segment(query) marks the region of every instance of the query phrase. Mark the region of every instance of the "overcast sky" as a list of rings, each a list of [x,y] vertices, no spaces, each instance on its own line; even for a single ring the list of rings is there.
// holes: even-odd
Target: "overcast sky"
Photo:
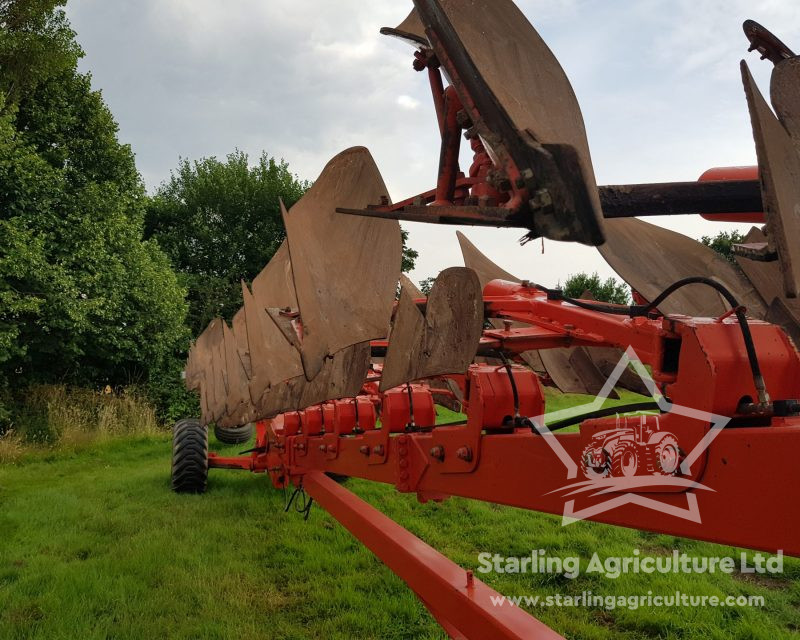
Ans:
[[[425,75],[411,70],[411,46],[378,34],[379,27],[397,25],[411,9],[411,1],[394,0],[69,0],[67,11],[86,54],[80,66],[93,74],[93,86],[101,90],[120,126],[120,139],[132,146],[149,191],[168,177],[180,158],[222,157],[238,147],[256,158],[263,150],[286,161],[301,178],[315,179],[330,157],[352,145],[368,146],[395,201],[434,187],[438,157],[438,133]],[[740,25],[748,17],[764,24],[796,51],[800,48],[800,3],[796,0],[639,0],[635,1],[517,0],[521,8],[557,56],[570,79],[582,107],[598,184],[694,180],[710,166],[755,164],[755,152],[738,65],[744,57],[766,95],[771,64],[750,53]],[[594,249],[547,241],[543,255],[539,241],[520,247],[520,230],[462,228],[472,241],[507,271],[549,286],[580,270],[614,274]],[[404,223],[420,256],[412,278],[419,280],[462,262],[454,227]],[[661,224],[695,237],[733,227],[683,216]]]

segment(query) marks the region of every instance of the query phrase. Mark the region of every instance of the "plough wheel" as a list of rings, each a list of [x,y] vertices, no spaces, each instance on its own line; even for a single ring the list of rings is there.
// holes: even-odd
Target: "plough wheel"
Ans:
[[[201,425],[199,419],[189,418],[180,420],[173,426],[173,448],[171,478],[173,491],[177,493],[204,493],[207,487],[208,465],[208,436],[207,427]]]
[[[214,434],[217,440],[225,444],[241,444],[250,440],[254,432],[254,426],[252,422],[247,424],[228,428],[214,425]]]

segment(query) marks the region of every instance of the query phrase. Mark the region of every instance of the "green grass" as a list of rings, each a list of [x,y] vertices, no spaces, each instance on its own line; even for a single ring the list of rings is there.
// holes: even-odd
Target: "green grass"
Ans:
[[[306,523],[297,513],[283,514],[284,494],[270,488],[267,478],[243,472],[212,470],[207,495],[177,496],[169,489],[170,445],[168,434],[107,439],[76,451],[26,455],[17,464],[0,466],[0,638],[182,638],[259,639],[444,638],[443,633],[408,588],[330,516],[316,507]],[[624,575],[614,580],[590,574],[571,580],[555,575],[475,574],[503,594],[579,594],[586,589],[602,594],[670,593],[676,589],[695,594],[760,594],[766,598],[765,608],[626,609],[541,608],[535,615],[569,638],[791,638],[800,625],[800,562],[786,559],[784,575],[750,580],[738,575]],[[463,566],[477,570],[480,551],[520,557],[543,547],[550,555],[590,557],[596,550],[601,556],[630,555],[635,547],[647,555],[666,554],[674,548],[696,555],[736,555],[732,548],[585,522],[563,527],[557,517],[456,498],[425,505],[384,485],[351,479],[346,486]],[[228,454],[247,447],[218,448]]]

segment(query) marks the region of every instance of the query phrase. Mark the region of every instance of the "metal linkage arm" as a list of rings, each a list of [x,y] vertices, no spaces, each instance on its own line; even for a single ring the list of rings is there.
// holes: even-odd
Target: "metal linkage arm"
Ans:
[[[302,479],[304,490],[376,555],[413,590],[452,638],[511,640],[556,640],[564,638],[517,606],[494,604],[503,598],[495,591],[401,526],[319,471],[305,473]]]

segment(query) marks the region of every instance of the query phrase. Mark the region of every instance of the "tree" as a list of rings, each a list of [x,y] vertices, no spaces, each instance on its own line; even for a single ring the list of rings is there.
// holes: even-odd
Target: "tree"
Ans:
[[[0,279],[0,378],[17,390],[32,382],[65,382],[84,385],[119,384],[137,380],[151,384],[170,372],[170,384],[180,384],[175,371],[177,359],[187,342],[184,295],[166,257],[154,242],[143,242],[145,192],[130,148],[117,140],[117,126],[100,93],[92,90],[90,77],[76,70],[78,46],[70,39],[72,32],[55,2],[0,2],[2,53],[12,60],[0,68],[0,86],[13,93],[13,108],[4,108],[6,97],[0,94]],[[9,16],[24,15],[29,27],[43,30],[30,34],[30,40],[47,39],[55,23],[63,43],[62,50],[54,52],[56,63],[44,56],[37,64],[47,70],[20,82],[15,74],[32,61],[18,60],[28,49],[6,46],[16,35],[9,28]],[[74,53],[71,64],[65,64],[65,51]]]
[[[187,289],[190,308],[188,323],[194,336],[198,335],[215,316],[230,318],[242,304],[240,280],[249,282],[262,270],[286,236],[278,203],[281,198],[289,209],[311,185],[290,172],[287,162],[274,159],[264,151],[252,167],[246,153],[236,149],[222,161],[214,157],[204,158],[193,162],[183,159],[168,181],[161,185],[148,205],[146,220],[146,235],[155,239],[168,255]],[[403,231],[403,271],[412,270],[418,253],[406,245],[408,233]]]
[[[4,110],[12,110],[20,98],[30,93],[33,89],[51,78],[73,69],[83,52],[74,39],[74,34],[63,11],[57,8],[65,5],[65,0],[0,0],[0,79],[0,91],[5,97]]]
[[[169,257],[188,291],[189,311],[188,324],[195,337],[216,316],[231,317],[242,304],[240,280],[251,281],[271,258],[285,237],[279,204],[281,197],[288,209],[298,200],[310,185],[290,172],[287,164],[262,153],[255,166],[250,166],[246,152],[236,150],[223,161],[211,156],[192,162],[184,159],[166,182],[162,184],[148,204],[145,227],[147,236],[156,240]]]
[[[701,243],[709,247],[724,257],[730,262],[735,263],[733,248],[733,244],[744,243],[745,237],[740,232],[734,230],[730,231],[721,231],[713,237],[707,236],[701,236]]]
[[[429,277],[420,281],[419,282],[419,286],[420,290],[425,296],[429,296],[435,279],[434,277]]]
[[[630,289],[627,284],[609,276],[604,282],[596,272],[591,275],[580,273],[569,275],[562,288],[565,295],[572,298],[580,298],[588,290],[596,300],[617,304],[630,304]]]
[[[404,230],[401,230],[402,242],[402,262],[401,269],[403,273],[407,273],[413,270],[415,266],[415,261],[418,256],[418,252],[407,246],[408,236],[408,231]]]

